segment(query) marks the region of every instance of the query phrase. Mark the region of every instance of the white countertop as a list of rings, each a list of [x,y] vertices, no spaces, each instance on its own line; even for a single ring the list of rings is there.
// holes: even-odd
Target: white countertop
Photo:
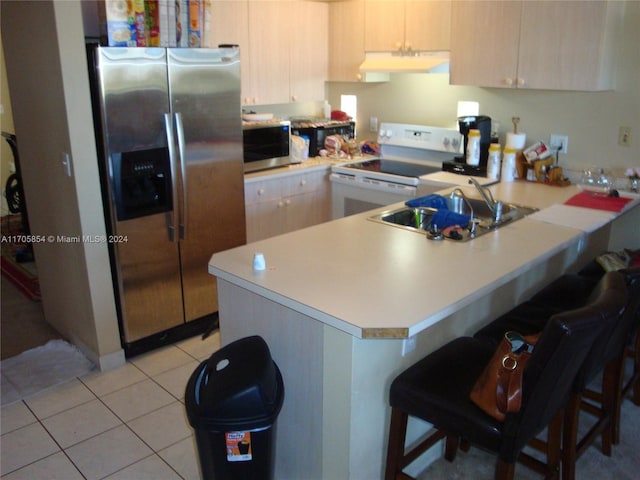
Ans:
[[[583,211],[588,228],[567,227],[552,221],[525,218],[468,242],[428,241],[424,235],[367,220],[376,210],[348,217],[215,254],[209,262],[209,273],[219,277],[360,338],[402,338],[414,335],[516,277],[533,265],[545,261],[556,253],[570,246],[575,245],[595,221],[602,226],[603,211],[566,206]],[[542,209],[559,204],[579,192],[576,187],[554,187],[523,182],[492,186],[495,198]],[[267,270],[255,272],[252,268],[253,255],[258,252],[265,254]],[[605,222],[617,215],[607,212]],[[469,186],[469,195],[475,197],[473,187]]]
[[[245,183],[250,183],[258,181],[267,180],[273,178],[279,178],[313,171],[329,169],[333,165],[347,161],[349,159],[335,159],[327,157],[312,157],[303,162],[276,168],[254,172],[244,173]]]

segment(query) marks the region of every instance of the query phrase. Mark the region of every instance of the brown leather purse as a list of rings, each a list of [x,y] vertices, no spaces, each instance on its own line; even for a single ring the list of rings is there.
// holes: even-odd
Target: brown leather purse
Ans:
[[[507,413],[520,411],[522,396],[522,378],[524,370],[530,358],[539,335],[523,336],[516,332],[508,331],[504,336],[494,354],[482,373],[477,380],[470,394],[471,400],[485,412],[498,420],[503,421]]]

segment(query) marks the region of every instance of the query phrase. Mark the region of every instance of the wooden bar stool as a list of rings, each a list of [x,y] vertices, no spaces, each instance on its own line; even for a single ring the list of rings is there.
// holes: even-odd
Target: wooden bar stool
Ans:
[[[601,305],[617,304],[622,300],[620,311],[610,311],[609,327],[603,330],[588,354],[583,365],[576,376],[566,410],[563,431],[563,479],[574,479],[576,461],[598,437],[602,436],[602,452],[610,457],[614,436],[614,431],[621,400],[619,386],[622,382],[622,361],[624,348],[631,330],[631,309],[636,308],[629,300],[629,277],[619,272],[611,272],[602,276],[592,291],[588,293],[588,285],[580,277],[572,276],[561,277],[524,305],[509,312],[476,333],[475,337],[497,343],[505,331],[521,328],[526,335],[544,326],[544,320],[540,312],[546,309],[553,312],[583,298]],[[581,409],[597,418],[583,438],[578,439],[578,426]],[[597,392],[586,388],[600,372],[604,372],[601,387]],[[578,287],[572,292],[566,289],[574,284]]]
[[[445,458],[453,461],[460,440],[495,453],[498,457],[495,473],[495,479],[513,479],[516,460],[545,474],[549,478],[558,478],[560,463],[560,443],[563,413],[576,377],[596,339],[608,325],[607,319],[612,317],[623,308],[626,298],[612,302],[611,295],[603,295],[586,307],[557,314],[548,319],[524,373],[522,407],[518,413],[508,413],[504,421],[499,421],[485,413],[470,400],[469,396],[475,382],[493,355],[496,346],[481,339],[466,337],[456,339],[427,356],[396,377],[390,388],[391,417],[385,480],[411,479],[402,470],[442,438],[446,438]],[[408,416],[420,418],[432,424],[437,431],[406,453],[405,440]],[[548,426],[545,463],[523,453],[522,449],[539,435]]]

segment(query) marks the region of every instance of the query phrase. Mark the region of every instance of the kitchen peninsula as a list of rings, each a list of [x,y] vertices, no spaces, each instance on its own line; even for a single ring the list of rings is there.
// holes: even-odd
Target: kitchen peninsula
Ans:
[[[367,220],[377,210],[337,220],[212,255],[208,272],[218,277],[222,344],[256,333],[266,340],[285,380],[285,402],[278,420],[276,447],[276,479],[375,479],[383,476],[389,415],[388,389],[393,377],[426,354],[455,337],[470,334],[565,271],[577,269],[608,247],[615,224],[632,214],[635,222],[640,201],[637,197],[619,214],[560,205],[579,191],[573,186],[561,188],[536,184],[516,183],[492,186],[495,198],[538,208],[542,211],[468,242],[430,241],[423,235]],[[259,252],[265,255],[267,270],[252,270],[253,254]],[[419,421],[409,425],[412,437],[424,432],[426,427]],[[561,209],[573,208],[568,227]],[[471,196],[476,196],[472,188],[464,189]],[[407,346],[415,341],[415,350]]]

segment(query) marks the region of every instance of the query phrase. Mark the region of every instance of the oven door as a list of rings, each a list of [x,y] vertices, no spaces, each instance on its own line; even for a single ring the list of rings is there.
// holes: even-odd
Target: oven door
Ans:
[[[347,184],[333,181],[332,186],[332,218],[336,219],[364,212],[399,202],[403,202],[415,196],[416,195],[406,191],[398,191],[374,189],[356,184]]]
[[[405,202],[412,198],[430,194],[442,189],[442,185],[436,184],[427,184],[420,182],[416,185],[410,185],[367,178],[362,179],[348,174],[333,171],[330,176],[332,188],[332,218],[336,219],[368,211],[400,202]]]

